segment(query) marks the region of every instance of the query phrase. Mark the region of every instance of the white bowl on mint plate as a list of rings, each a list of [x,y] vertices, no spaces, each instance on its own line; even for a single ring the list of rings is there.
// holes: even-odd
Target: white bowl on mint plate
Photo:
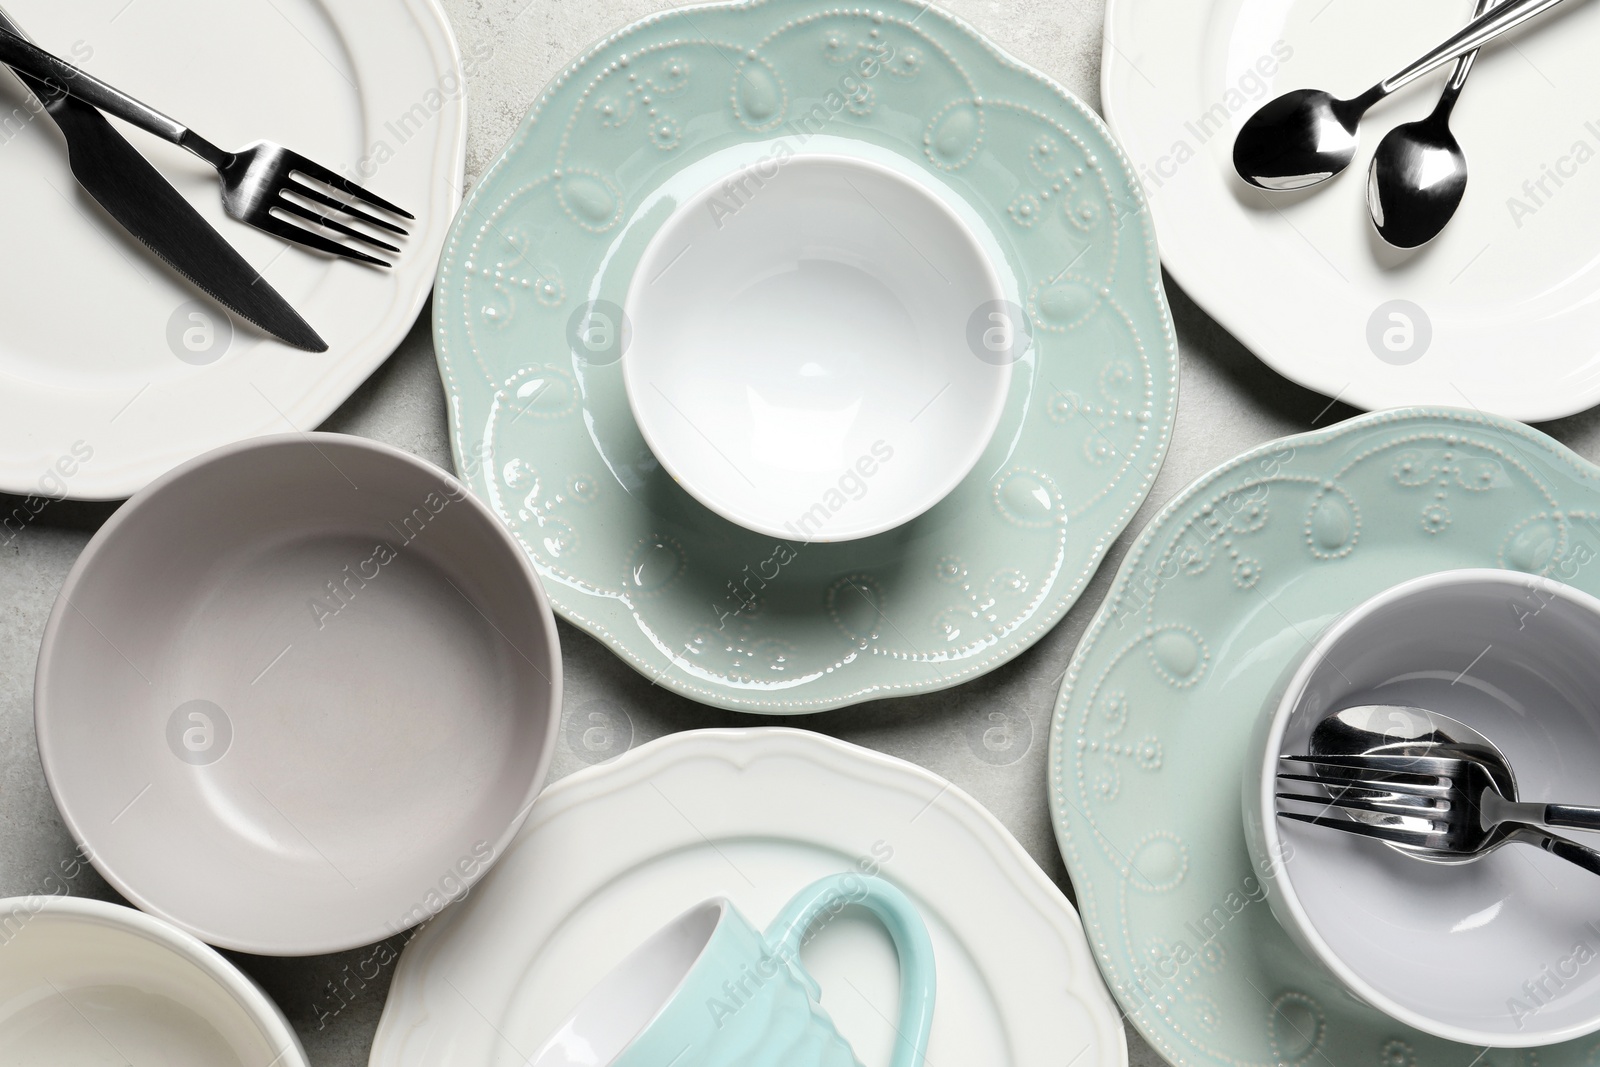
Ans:
[[[780,156],[742,169],[686,199],[654,236],[635,271],[625,307],[631,336],[621,362],[631,410],[654,455],[688,492],[713,511],[748,529],[786,539],[844,541],[880,534],[925,513],[966,477],[983,453],[1002,415],[1011,377],[1011,360],[985,357],[984,332],[1009,329],[1000,279],[975,235],[931,188],[896,169],[845,155]]]
[[[1000,51],[960,20],[911,0],[864,8],[834,8],[818,0],[767,0],[662,12],[609,35],[552,82],[461,212],[440,266],[434,330],[457,464],[534,560],[557,609],[659,685],[729,709],[788,715],[959,684],[1020,653],[1059,619],[1145,496],[1161,463],[1176,406],[1177,357],[1152,230],[1135,177],[1095,114],[1054,82]],[[852,338],[851,350],[915,363],[899,395],[886,396],[866,367],[794,342],[826,335],[822,323],[783,306],[779,388],[764,409],[746,392],[748,369],[711,383],[725,407],[695,412],[663,381],[681,423],[666,441],[624,377],[669,320],[718,345],[716,292],[694,289],[661,320],[628,299],[655,236],[698,201],[711,252],[783,203],[782,188],[810,156],[845,157],[895,172],[858,187],[889,216],[846,202],[876,246],[824,216],[813,229],[831,234],[834,278],[851,266],[863,280],[826,307],[861,304],[872,331],[928,305],[925,292],[885,297],[871,278],[925,277],[950,300],[887,341]],[[685,464],[693,457],[742,495],[769,483],[796,506],[733,522],[706,504],[708,479]],[[944,238],[925,263],[892,228],[900,211],[921,212]],[[989,285],[943,205],[976,240],[1004,292],[1002,308],[976,299]],[[782,464],[771,481],[722,471],[756,460],[763,435]],[[984,356],[1011,367],[999,421],[989,433],[987,388],[1005,373]],[[910,515],[969,463],[970,469],[933,507],[874,536],[854,536]],[[823,425],[814,457],[778,444]],[[752,171],[773,179],[742,182],[741,207],[722,188]],[[926,464],[899,442],[903,430],[928,449]],[[662,261],[664,286],[675,279],[677,246]],[[680,318],[688,307],[713,311],[711,322]],[[871,452],[879,438],[895,451],[887,463]],[[759,288],[753,277],[736,277],[735,293]],[[793,472],[799,458],[830,469]],[[932,343],[909,337],[938,324]]]
[[[1467,569],[1425,575],[1387,589],[1343,613],[1311,644],[1257,724],[1243,788],[1246,837],[1254,860],[1272,890],[1267,894],[1273,913],[1302,950],[1331,971],[1355,996],[1411,1027],[1468,1045],[1524,1048],[1553,1044],[1600,1030],[1600,940],[1593,903],[1599,885],[1594,874],[1531,846],[1512,842],[1471,863],[1429,863],[1368,838],[1274,817],[1280,754],[1305,755],[1316,723],[1340,709],[1370,704],[1414,706],[1452,717],[1488,737],[1508,757],[1523,800],[1600,804],[1600,715],[1593,698],[1600,689],[1600,599],[1558,581],[1514,571]],[[1566,835],[1593,845],[1582,832]]]

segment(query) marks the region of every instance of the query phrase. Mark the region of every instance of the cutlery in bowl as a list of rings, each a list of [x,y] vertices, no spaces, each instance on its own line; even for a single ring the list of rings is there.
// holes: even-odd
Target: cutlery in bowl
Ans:
[[[1317,726],[1310,755],[1280,755],[1279,783],[1298,792],[1277,792],[1278,801],[1317,809],[1313,812],[1279,806],[1278,816],[1382,840],[1428,859],[1477,859],[1510,840],[1534,845],[1598,874],[1600,853],[1549,832],[1549,827],[1600,830],[1600,809],[1567,805],[1519,802],[1512,767],[1497,747],[1479,732],[1440,713],[1405,707],[1365,706],[1336,713]],[[1374,742],[1366,752],[1341,752],[1351,740]],[[1375,721],[1389,725],[1383,733],[1370,727]],[[1320,787],[1324,794],[1306,793],[1306,786]]]

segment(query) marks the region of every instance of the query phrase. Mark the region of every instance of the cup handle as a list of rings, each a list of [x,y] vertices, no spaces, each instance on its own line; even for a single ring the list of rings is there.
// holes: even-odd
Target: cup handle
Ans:
[[[799,964],[799,952],[813,924],[825,915],[831,915],[854,903],[868,909],[887,928],[896,949],[900,971],[900,1026],[891,1067],[924,1067],[936,993],[936,972],[932,944],[919,911],[901,891],[879,878],[850,872],[824,878],[800,891],[771,924],[765,938],[778,956],[804,974]]]

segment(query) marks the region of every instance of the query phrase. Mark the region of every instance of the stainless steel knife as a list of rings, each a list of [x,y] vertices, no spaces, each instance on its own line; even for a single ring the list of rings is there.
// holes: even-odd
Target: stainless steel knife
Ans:
[[[81,186],[118,223],[170,267],[225,308],[293,347],[321,353],[329,348],[320,336],[124,137],[93,106],[77,100],[57,86],[14,71],[62,131],[67,143],[71,170]],[[23,37],[25,33],[0,9],[0,27]]]

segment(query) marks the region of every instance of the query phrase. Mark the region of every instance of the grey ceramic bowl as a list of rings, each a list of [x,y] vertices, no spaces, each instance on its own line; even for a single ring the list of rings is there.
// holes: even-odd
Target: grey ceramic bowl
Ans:
[[[175,469],[132,498],[98,532],[70,572],[45,631],[36,679],[36,725],[45,774],[64,819],[98,870],[130,901],[214,945],[273,956],[324,953],[379,941],[435,914],[487,871],[519,826],[545,777],[559,718],[561,674],[554,619],[531,563],[497,519],[448,473],[393,448],[351,436],[315,433],[260,438],[224,447]]]

